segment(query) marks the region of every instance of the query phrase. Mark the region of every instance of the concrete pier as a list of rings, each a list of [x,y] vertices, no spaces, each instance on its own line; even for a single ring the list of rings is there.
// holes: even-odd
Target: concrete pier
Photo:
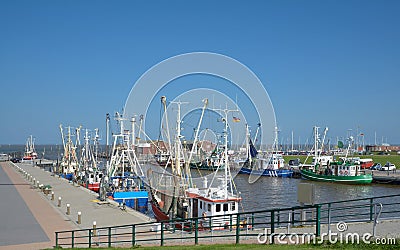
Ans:
[[[149,217],[131,209],[121,210],[116,202],[101,202],[97,199],[98,194],[80,186],[74,184],[49,172],[31,164],[2,162],[0,170],[5,172],[4,177],[8,177],[3,182],[15,189],[14,194],[8,189],[7,196],[3,195],[1,204],[5,204],[11,208],[15,206],[27,208],[23,211],[19,211],[22,209],[9,209],[8,213],[0,213],[0,218],[3,223],[3,217],[12,218],[26,218],[23,220],[8,221],[16,228],[15,232],[11,232],[7,227],[0,227],[0,250],[7,249],[36,249],[51,248],[55,245],[54,232],[58,231],[76,229],[89,228],[93,226],[93,222],[96,221],[97,226],[100,227],[147,222],[153,220]],[[24,171],[33,177],[37,181],[42,184],[51,186],[51,192],[54,192],[55,197],[62,197],[62,204],[70,204],[70,213],[66,214],[65,206],[58,207],[58,199],[52,199],[53,195],[49,196],[34,187],[34,184],[29,179],[24,177]],[[34,231],[39,232],[41,227],[44,232],[41,237],[32,238],[27,240],[32,234],[32,229],[28,227],[24,224],[35,225],[39,228]],[[81,220],[78,225],[77,213],[81,211]],[[14,236],[17,231],[18,236]]]

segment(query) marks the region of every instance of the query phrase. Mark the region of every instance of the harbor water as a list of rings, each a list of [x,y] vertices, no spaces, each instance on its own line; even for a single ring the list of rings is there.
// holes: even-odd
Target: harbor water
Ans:
[[[242,198],[242,211],[251,211],[275,208],[282,208],[300,205],[297,199],[297,187],[299,183],[310,183],[314,185],[315,189],[315,203],[320,203],[372,197],[396,194],[400,194],[400,185],[376,184],[374,183],[366,185],[350,185],[320,182],[314,182],[301,179],[293,178],[259,177],[253,184],[248,175],[238,175],[232,172],[235,181],[235,185]],[[63,150],[61,145],[36,145],[36,150],[38,154],[39,158],[43,158],[53,160],[60,159]],[[8,153],[13,157],[20,157],[25,147],[24,145],[0,145],[0,152]],[[212,178],[211,172],[207,171],[192,171],[194,175],[209,176]]]

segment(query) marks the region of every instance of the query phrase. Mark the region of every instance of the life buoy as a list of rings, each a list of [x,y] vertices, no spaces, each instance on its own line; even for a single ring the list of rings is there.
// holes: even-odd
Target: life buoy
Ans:
[[[203,212],[202,215],[203,219],[204,218],[207,216],[206,212]]]
[[[343,175],[344,171],[343,173],[343,169],[342,171],[341,169],[339,173],[342,175]]]
[[[350,173],[346,170],[344,173],[345,176],[346,174],[346,176]]]

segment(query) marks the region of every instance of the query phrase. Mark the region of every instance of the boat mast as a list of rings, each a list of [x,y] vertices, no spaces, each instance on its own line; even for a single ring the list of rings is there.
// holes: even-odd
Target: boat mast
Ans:
[[[133,117],[131,119],[131,129],[132,133],[131,131],[132,134],[131,139],[133,145],[133,149],[134,148],[136,144],[135,135],[135,125],[136,119],[137,118]],[[140,134],[140,131],[139,132]]]
[[[201,124],[204,116],[205,110],[207,107],[208,103],[208,99],[207,98],[203,100],[204,104],[200,118],[198,124],[195,134],[193,144],[189,157],[188,161],[185,164],[185,170],[188,177],[192,176],[191,175],[190,172],[190,168],[189,166],[191,162],[192,158],[194,152],[197,152],[197,148],[198,136]],[[192,181],[190,177],[190,186],[192,186]]]
[[[278,132],[278,127],[276,126],[275,125],[274,134],[275,135],[274,138],[275,136],[274,140],[272,152],[274,155],[274,150],[276,154],[279,150],[278,134],[279,130]]]
[[[233,190],[232,181],[230,181],[231,177],[228,159],[228,113],[232,112],[236,112],[240,111],[238,109],[234,110],[229,110],[226,108],[224,109],[218,109],[215,111],[222,111],[224,115],[223,123],[224,122],[225,123],[224,130],[224,160],[225,164],[224,169],[224,198],[227,199],[228,197],[228,175],[229,177],[229,184],[231,192],[233,194]]]
[[[178,108],[177,117],[176,129],[175,146],[175,173],[180,177],[182,177],[181,166],[181,137],[182,139],[181,130],[181,105],[187,103],[182,102],[178,101],[180,102],[170,102],[176,104],[177,104]]]
[[[168,144],[170,156],[169,157],[173,156],[172,155],[172,149],[171,138],[169,128],[169,124],[167,111],[166,100],[166,96],[162,96],[161,99],[162,104],[163,106],[164,112],[166,123],[166,128]],[[173,165],[172,163],[172,167],[174,167]],[[175,168],[171,169],[174,170],[174,169]],[[162,124],[162,121],[161,122]]]
[[[88,129],[85,129],[85,138],[84,136],[85,143],[84,148],[85,152],[84,163],[84,170],[87,171],[88,171],[88,164],[90,156],[89,153],[90,153],[89,150],[89,140]]]
[[[294,150],[294,146],[293,133],[293,129],[291,132],[291,150],[292,154]]]
[[[95,150],[94,161],[96,166],[97,166],[98,160],[98,153],[99,139],[100,137],[98,133],[99,129],[97,128],[95,128],[95,136],[94,140],[95,146]]]
[[[318,157],[318,152],[319,144],[318,146],[319,136],[319,127],[315,126],[314,129],[314,154],[315,164],[317,163]]]
[[[109,131],[110,125],[109,127],[110,121],[110,116],[108,112],[106,115],[106,153],[105,155],[108,162],[109,152]]]
[[[319,154],[319,158],[321,156],[323,149],[326,136],[328,129],[328,128],[327,126],[324,130],[324,134],[323,139],[321,144],[321,148]]]

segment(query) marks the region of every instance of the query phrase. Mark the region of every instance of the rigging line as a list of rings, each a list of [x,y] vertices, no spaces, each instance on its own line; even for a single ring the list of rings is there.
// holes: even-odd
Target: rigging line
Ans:
[[[146,133],[143,129],[144,128],[140,128],[139,125],[135,124],[135,127],[136,125],[139,129],[139,132],[143,133],[143,134],[147,140],[149,140],[151,144],[153,144],[156,148],[157,150],[161,150],[159,146],[153,142],[155,141],[151,139]]]

